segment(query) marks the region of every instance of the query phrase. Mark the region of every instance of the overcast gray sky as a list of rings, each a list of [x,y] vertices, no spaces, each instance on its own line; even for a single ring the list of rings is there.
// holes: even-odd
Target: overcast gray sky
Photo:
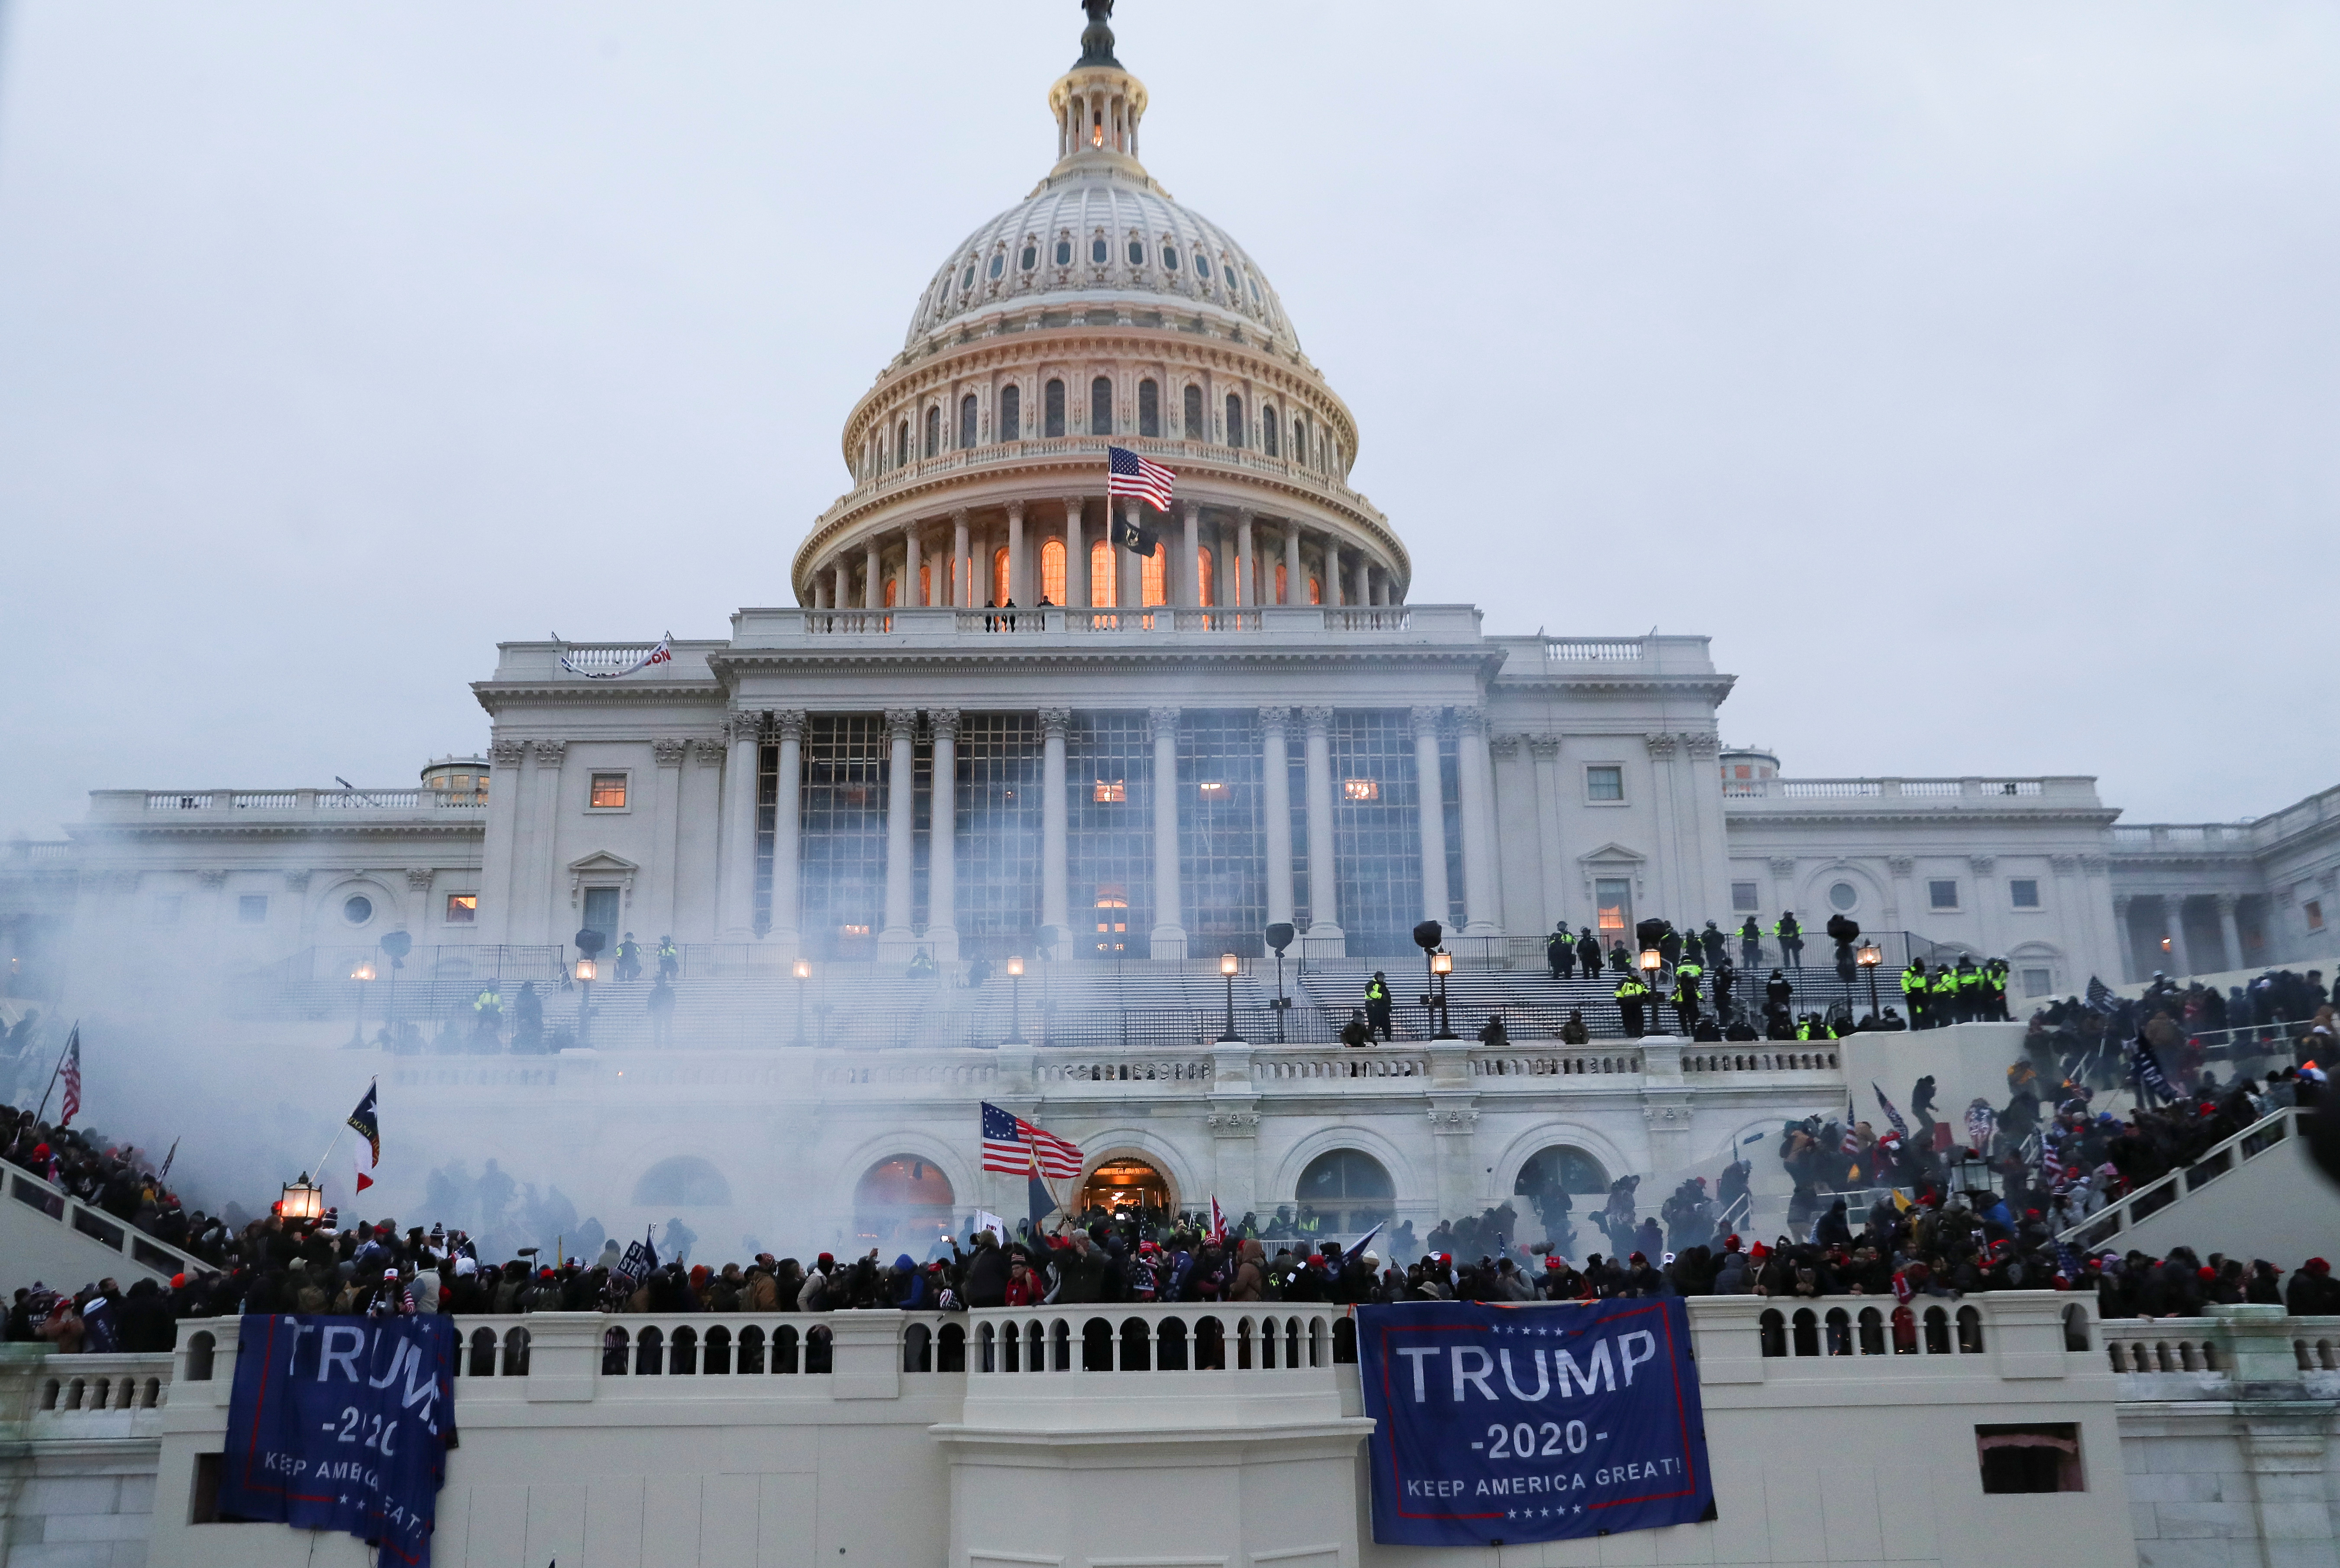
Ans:
[[[1410,542],[1416,601],[1476,601],[1500,632],[1704,632],[1740,685],[1721,715],[1726,739],[1774,745],[1791,774],[2093,773],[2133,820],[2258,814],[2340,778],[2334,740],[2334,523],[2340,490],[2340,10],[2327,5],[1185,5],[1123,0],[1119,54],[1148,82],[1147,164],[1175,195],[1235,233],[1274,280],[1308,349],[1362,422],[1356,479]],[[1051,160],[1045,89],[1078,52],[1074,4],[944,5],[204,4],[5,0],[0,64],[0,832],[55,833],[93,787],[402,784],[429,754],[482,746],[488,728],[465,684],[491,672],[499,638],[720,636],[734,606],[786,602],[788,557],[811,518],[845,487],[840,420],[899,342],[917,291],[964,232],[1025,193]]]

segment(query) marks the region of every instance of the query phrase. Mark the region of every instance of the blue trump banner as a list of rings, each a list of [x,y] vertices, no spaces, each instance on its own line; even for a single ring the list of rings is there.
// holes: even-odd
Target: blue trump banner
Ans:
[[[451,1384],[456,1342],[452,1323],[437,1316],[382,1317],[257,1315],[243,1316],[217,1502],[222,1515],[352,1533],[380,1548],[381,1562],[426,1568],[446,1450],[454,1429]]]
[[[1434,1546],[1488,1545],[1597,1535],[1698,1521],[1710,1514],[1712,1493],[1686,1307],[1679,1297],[1575,1304],[1410,1303],[1358,1307],[1358,1345],[1365,1413],[1377,1423],[1370,1442],[1374,1540],[1382,1543]]]

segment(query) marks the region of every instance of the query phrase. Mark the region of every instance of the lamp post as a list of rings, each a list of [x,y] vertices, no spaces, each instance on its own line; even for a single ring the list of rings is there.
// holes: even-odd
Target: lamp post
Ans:
[[[1020,1025],[1020,981],[1025,971],[1024,960],[1019,956],[1010,956],[1006,962],[1007,971],[1011,979],[1011,1017],[1008,1035],[1004,1043],[1014,1045],[1023,1044]]]
[[[313,1221],[322,1217],[323,1210],[322,1187],[311,1181],[304,1170],[296,1182],[284,1185],[279,1207],[279,1214],[285,1221]]]
[[[595,959],[588,957],[577,960],[574,973],[581,991],[578,1032],[578,1046],[580,1050],[590,1049],[590,992],[592,984],[598,977],[598,967]]]
[[[798,959],[793,965],[793,973],[798,984],[798,1001],[795,1035],[793,1044],[802,1048],[807,1042],[805,1029],[805,1011],[806,993],[812,969],[808,961]]]
[[[1856,963],[1867,973],[1871,1004],[1870,1018],[1872,1021],[1881,1021],[1877,986],[1877,970],[1882,960],[1881,951],[1873,941],[1864,942],[1856,953]]]
[[[1225,1018],[1224,1030],[1219,1039],[1219,1043],[1242,1043],[1235,1028],[1234,1010],[1233,981],[1239,969],[1239,960],[1232,952],[1222,954],[1219,965],[1220,971],[1225,983]]]
[[[1290,922],[1276,922],[1267,927],[1265,933],[1266,942],[1274,951],[1277,965],[1277,994],[1271,1005],[1275,1023],[1277,1043],[1285,1043],[1284,1014],[1292,1003],[1284,991],[1284,962],[1285,951],[1297,934]]]
[[[359,983],[356,1016],[353,1021],[353,1033],[349,1046],[352,1049],[362,1048],[363,1043],[362,1024],[365,983],[376,979],[376,971],[369,960],[362,960],[352,971],[350,978]]]
[[[1447,977],[1452,973],[1453,960],[1452,954],[1443,950],[1430,954],[1429,966],[1436,988],[1435,1001],[1439,1020],[1439,1028],[1433,1038],[1439,1040],[1453,1040],[1458,1038],[1452,1030],[1447,985]]]
[[[1656,947],[1644,947],[1639,954],[1637,962],[1644,991],[1645,1021],[1656,1020],[1660,1003],[1657,986],[1658,973],[1662,965],[1662,955]],[[1645,1032],[1650,1032],[1649,1024],[1645,1021]],[[1661,1023],[1658,1031],[1662,1032]]]

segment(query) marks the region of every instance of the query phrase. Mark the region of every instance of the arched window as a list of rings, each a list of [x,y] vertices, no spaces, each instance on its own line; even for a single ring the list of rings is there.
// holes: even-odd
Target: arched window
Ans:
[[[1316,1157],[1301,1173],[1295,1196],[1304,1218],[1313,1212],[1329,1232],[1359,1232],[1391,1216],[1394,1197],[1393,1184],[1385,1168],[1370,1155],[1353,1149],[1339,1149]]]
[[[1165,243],[1162,248],[1162,262],[1165,269],[1169,271],[1177,271],[1179,265],[1179,255],[1175,245]]]
[[[917,604],[922,606],[933,604],[932,587],[932,566],[922,559],[919,569]]]
[[[991,564],[991,584],[992,600],[995,604],[1005,606],[1012,597],[1010,576],[1010,558],[1008,550],[1003,547],[995,550]]]
[[[924,442],[924,456],[930,459],[938,455],[941,439],[940,409],[931,405],[926,411]]]
[[[1204,394],[1199,386],[1190,384],[1184,389],[1182,437],[1190,441],[1207,439],[1209,434],[1204,411]]]
[[[1161,434],[1159,386],[1153,379],[1140,380],[1138,388],[1138,434],[1143,437],[1158,438]]]
[[[1271,406],[1263,406],[1261,411],[1263,444],[1263,449],[1265,455],[1274,457],[1279,455],[1278,420],[1275,409]]]
[[[1033,242],[1027,239],[1021,251],[1019,257],[1019,264],[1020,270],[1027,272],[1033,271],[1036,265],[1038,253],[1036,244]]]
[[[895,467],[906,466],[910,459],[910,427],[906,418],[898,423],[896,445]]]
[[[1050,380],[1044,388],[1044,434],[1047,437],[1060,437],[1066,435],[1066,389],[1062,380]]]
[[[897,605],[899,584],[898,577],[889,576],[885,579],[883,588],[883,603],[886,607],[893,607]]]
[[[987,276],[994,281],[1002,275],[1005,265],[1004,254],[995,253],[990,260],[987,269]]]
[[[1090,606],[1094,608],[1111,608],[1117,603],[1116,561],[1119,552],[1107,541],[1098,540],[1090,547]]]
[[[1126,248],[1128,262],[1133,266],[1142,266],[1145,259],[1144,243],[1141,238],[1134,235],[1128,240]]]
[[[1514,1179],[1513,1195],[1526,1199],[1526,1205],[1543,1225],[1547,1239],[1559,1242],[1559,1231],[1572,1223],[1570,1217],[1576,1208],[1575,1195],[1601,1195],[1609,1191],[1609,1178],[1601,1161],[1580,1148],[1553,1144],[1536,1152],[1524,1162]]]
[[[1308,603],[1314,606],[1322,604],[1323,600],[1322,584],[1319,577],[1313,574],[1308,577]]]
[[[958,447],[962,449],[971,449],[977,445],[977,398],[971,392],[962,396],[959,407]]]
[[[1069,266],[1072,259],[1072,242],[1067,238],[1060,238],[1056,242],[1055,253],[1056,265]]]
[[[1113,389],[1111,380],[1100,375],[1093,380],[1090,390],[1088,430],[1092,434],[1111,434],[1114,429]]]
[[[919,1157],[903,1153],[878,1162],[866,1170],[857,1186],[854,1200],[856,1228],[875,1238],[903,1233],[922,1233],[926,1240],[932,1241],[937,1225],[948,1226],[956,1197],[952,1183],[940,1169]]]
[[[1165,604],[1167,600],[1165,586],[1168,559],[1165,544],[1157,541],[1154,553],[1142,562],[1141,599],[1143,606],[1151,606]]]
[[[1066,546],[1062,540],[1051,538],[1043,542],[1040,554],[1041,572],[1041,593],[1051,605],[1060,606],[1066,605]]]
[[[1197,580],[1199,603],[1205,606],[1215,605],[1215,553],[1206,546],[1197,551]]]
[[[733,1201],[727,1180],[712,1164],[698,1157],[678,1156],[657,1164],[640,1177],[634,1188],[632,1200],[636,1205],[726,1206]]]
[[[1092,251],[1092,260],[1095,264],[1103,265],[1109,261],[1109,242],[1101,232],[1093,239]]]
[[[998,414],[995,433],[999,441],[1016,441],[1022,439],[1020,407],[1020,388],[1012,384],[1001,389],[998,397]]]
[[[1275,564],[1274,574],[1274,602],[1279,605],[1287,604],[1287,567],[1280,561]]]
[[[1304,417],[1295,416],[1293,423],[1292,439],[1292,459],[1295,463],[1304,464],[1307,462],[1308,451],[1307,427]]]
[[[1242,399],[1239,394],[1228,393],[1225,399],[1226,429],[1225,444],[1239,450],[1244,444],[1244,418]]]

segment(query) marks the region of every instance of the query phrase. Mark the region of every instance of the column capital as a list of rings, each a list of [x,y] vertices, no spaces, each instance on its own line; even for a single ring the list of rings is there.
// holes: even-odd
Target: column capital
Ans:
[[[2238,895],[2231,892],[2218,892],[2212,895],[2215,910],[2223,917],[2231,916],[2236,912],[2239,902]]]
[[[1264,730],[1282,730],[1289,725],[1292,710],[1287,706],[1262,706],[1257,713]]]
[[[411,891],[419,892],[428,892],[436,874],[435,869],[427,867],[407,867],[404,873]],[[207,877],[212,873],[200,873]]]
[[[1411,708],[1412,726],[1416,738],[1437,735],[1443,718],[1443,709],[1438,706],[1423,705]]]
[[[1905,877],[1913,873],[1915,863],[1914,857],[1907,855],[1893,855],[1888,857],[1889,871],[1896,877]]]
[[[2133,902],[2133,895],[2125,893],[2114,894],[2113,901],[2117,918],[2125,918]]]
[[[1064,498],[1062,503],[1068,517],[1079,517],[1085,509],[1085,498],[1076,496]]]
[[[1198,522],[1203,508],[1199,501],[1189,499],[1182,502],[1182,516],[1190,522]]]
[[[2067,876],[2077,873],[2079,868],[2079,856],[2073,854],[2057,854],[2048,856],[2052,872],[2058,876]]]
[[[722,738],[718,735],[711,737],[700,736],[693,742],[697,762],[703,768],[715,768],[722,765],[726,750]]]
[[[806,710],[798,709],[774,710],[770,715],[775,729],[779,738],[801,738],[807,725],[808,716]]]
[[[1488,730],[1487,715],[1483,708],[1476,706],[1457,706],[1454,711],[1456,727],[1459,733],[1465,735],[1484,735]]]
[[[1673,734],[1661,733],[1653,733],[1643,735],[1649,755],[1654,759],[1671,759],[1676,748],[1678,739]]]
[[[1491,735],[1489,742],[1491,749],[1495,754],[1508,758],[1519,756],[1523,743],[1527,738],[1524,735],[1515,732]]]
[[[1312,734],[1321,734],[1328,730],[1334,719],[1335,709],[1326,705],[1312,705],[1303,707],[1300,711],[1302,718],[1307,731]]]
[[[1066,707],[1045,707],[1037,710],[1037,718],[1044,734],[1064,735],[1068,732],[1072,719],[1072,710]]]
[[[1972,854],[1968,857],[1970,868],[1977,875],[1988,875],[1995,868],[1995,856],[1988,854]]]
[[[2093,875],[2102,874],[2107,872],[2109,863],[2107,858],[2102,855],[2084,854],[2079,857],[2080,868],[2085,874]]]
[[[1719,736],[1711,732],[1687,732],[1680,737],[1687,754],[1693,757],[1715,757],[1719,753]]]
[[[534,754],[535,762],[540,766],[549,765],[558,767],[563,761],[568,743],[567,739],[554,739],[536,738],[529,743]]]
[[[1539,758],[1549,759],[1557,757],[1562,746],[1562,736],[1549,735],[1532,735],[1527,737],[1527,743],[1532,754]]]
[[[684,754],[689,744],[687,740],[680,738],[659,737],[652,740],[654,758],[659,766],[665,767],[679,767],[684,760]]]
[[[1024,519],[1026,502],[1019,498],[1008,500],[1006,507],[1007,517],[1011,522],[1019,523]]]
[[[765,716],[762,713],[739,710],[727,712],[724,720],[725,739],[731,744],[751,743],[759,739]]]
[[[971,518],[971,509],[965,507],[952,508],[948,515],[956,525],[962,528],[967,526]]]
[[[899,524],[899,531],[907,541],[917,541],[922,539],[927,520],[920,518],[913,518]]]
[[[1251,508],[1237,508],[1233,510],[1233,516],[1238,527],[1248,527],[1256,520],[1256,512]]]
[[[927,709],[929,727],[937,739],[948,735],[955,740],[960,722],[960,711],[956,709]]]
[[[525,743],[517,740],[497,739],[491,743],[491,760],[492,768],[516,768],[521,764],[525,753]]]
[[[1165,735],[1175,735],[1181,711],[1176,706],[1163,705],[1150,708],[1148,712],[1150,739],[1158,739]]]
[[[1773,876],[1780,878],[1793,877],[1797,863],[1792,857],[1771,857],[1769,862],[1769,869]]]
[[[889,739],[902,735],[914,734],[917,716],[917,710],[911,708],[889,708],[885,710],[884,716]]]

